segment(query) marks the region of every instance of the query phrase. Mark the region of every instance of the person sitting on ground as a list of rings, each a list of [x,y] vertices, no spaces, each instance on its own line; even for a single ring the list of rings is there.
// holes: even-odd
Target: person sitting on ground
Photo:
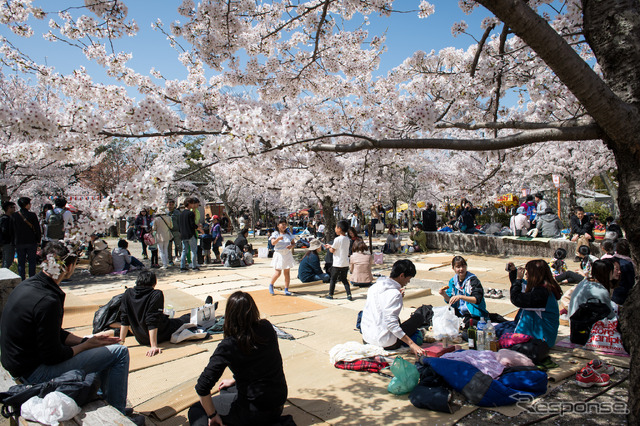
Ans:
[[[60,287],[62,280],[71,277],[75,270],[77,256],[69,251],[63,243],[51,240],[44,250],[45,260],[42,265],[42,271],[33,277],[20,283],[9,296],[0,319],[0,350],[2,366],[13,376],[25,384],[34,384],[46,382],[72,370],[79,369],[87,373],[100,373],[102,391],[108,403],[121,412],[125,413],[129,367],[129,353],[127,347],[118,345],[118,338],[99,333],[89,338],[82,338],[62,329],[65,294]]]
[[[609,258],[613,258],[615,255],[615,249],[614,242],[611,240],[606,239],[602,242],[601,246],[602,252],[603,250],[605,254],[604,254],[599,258],[602,260]]]
[[[117,246],[111,253],[113,262],[114,272],[131,271],[143,268],[144,264],[139,260],[132,256],[131,255],[128,249],[128,242],[121,238],[118,242]]]
[[[247,239],[249,231],[248,228],[242,228],[234,242],[234,244],[238,247],[242,249],[246,246],[249,245],[250,247],[251,252],[253,247],[249,244]]]
[[[383,249],[383,253],[388,254],[393,254],[398,253],[401,247],[401,243],[402,237],[397,233],[395,224],[391,224],[389,227],[389,232],[385,243]]]
[[[96,240],[94,243],[94,248],[89,257],[89,271],[93,276],[105,275],[114,272],[114,268],[113,259],[107,244],[104,240]]]
[[[524,207],[518,207],[516,211],[516,215],[512,216],[510,222],[510,228],[514,236],[525,236],[530,228],[530,223],[525,213],[526,212]]]
[[[229,424],[234,425],[272,425],[278,422],[287,398],[288,391],[277,336],[271,323],[265,319],[260,319],[260,313],[251,295],[240,290],[230,295],[225,309],[224,338],[217,346],[206,367],[198,379],[195,389],[200,401],[190,408],[188,414],[189,423],[193,426],[200,426]],[[233,372],[233,379],[222,379],[218,385],[219,394],[212,398],[211,391],[227,367]]]
[[[630,247],[627,239],[619,239],[616,245],[616,250],[614,260],[618,260],[620,267],[620,278],[618,284],[613,293],[612,300],[620,305],[624,304],[628,295],[635,283],[636,275],[635,268],[630,256]]]
[[[348,228],[347,232],[347,236],[349,239],[350,246],[349,247],[349,254],[350,256],[353,252],[353,247],[356,241],[362,240],[362,239],[358,234],[357,230],[352,226]]]
[[[616,318],[618,309],[618,305],[611,300],[612,282],[620,277],[615,274],[614,264],[605,260],[598,260],[593,263],[593,276],[587,277],[575,287],[570,302],[568,312],[569,319],[573,315],[581,304],[585,303],[590,299],[594,299],[610,307],[611,311],[607,317],[611,320]]]
[[[550,207],[545,210],[540,212],[536,219],[536,230],[538,230],[537,237],[550,238],[558,238],[562,237],[562,233],[563,225],[558,216],[554,214],[553,210]]]
[[[390,277],[381,277],[369,288],[365,305],[362,316],[361,325],[362,336],[365,343],[376,345],[388,350],[398,349],[404,342],[417,357],[424,355],[424,350],[411,339],[420,327],[427,327],[431,324],[432,312],[431,306],[423,305],[411,314],[409,319],[401,323],[399,317],[403,307],[404,289],[416,274],[416,267],[409,259],[402,259],[395,262],[390,273]]]
[[[443,286],[439,292],[444,299],[446,303],[453,307],[457,316],[464,318],[465,325],[469,323],[469,319],[478,320],[483,317],[487,319],[489,314],[486,308],[486,303],[484,297],[484,291],[480,281],[474,274],[467,271],[467,262],[462,256],[455,256],[452,260],[451,264],[455,274],[447,286]]]
[[[330,275],[327,273],[323,273],[320,263],[319,257],[319,253],[322,247],[322,245],[320,241],[316,239],[311,239],[309,248],[305,248],[306,252],[299,264],[298,271],[298,279],[303,283],[318,281],[322,281],[324,283],[328,283],[330,280]]]
[[[557,338],[559,323],[559,316],[558,301],[562,295],[562,291],[554,278],[548,265],[543,259],[529,261],[524,268],[510,268],[509,275],[511,283],[510,300],[516,307],[520,308],[512,325],[514,332],[528,335],[546,342],[550,349],[554,346]],[[525,281],[525,272],[527,276]]]
[[[155,289],[157,279],[154,271],[144,270],[138,274],[135,287],[129,288],[124,292],[120,307],[121,326],[119,335],[123,344],[130,329],[139,344],[151,347],[145,355],[149,357],[162,353],[162,349],[157,344],[170,340],[172,334],[178,330],[182,325],[190,321],[190,314],[186,314],[179,318],[169,318],[164,312],[164,296],[162,291]]]
[[[349,264],[351,276],[351,285],[359,287],[367,287],[371,285],[373,281],[372,270],[373,260],[373,256],[367,252],[368,248],[364,241],[360,240],[355,242],[353,248],[353,253],[350,257],[350,264]]]
[[[250,266],[254,264],[254,253],[252,248],[251,245],[245,245],[243,249],[243,259],[242,259],[245,266]]]
[[[413,241],[413,245],[414,251],[419,252],[427,252],[427,237],[424,231],[423,232],[423,227],[421,223],[417,223],[413,225],[417,231],[411,231],[409,237]]]
[[[225,267],[237,267],[244,266],[244,263],[242,262],[243,254],[238,247],[232,241],[228,240],[225,244],[225,248],[221,254],[222,263],[223,261]]]
[[[549,264],[551,270],[557,283],[567,284],[578,283],[584,279],[584,276],[576,272],[568,270],[565,260],[567,254],[566,250],[562,248],[558,248],[554,253],[554,257]]]
[[[585,214],[583,207],[575,207],[575,215],[572,216],[570,221],[571,235],[572,233],[571,241],[576,243],[575,261],[580,261],[582,258],[579,253],[579,249],[581,246],[585,246],[589,247],[589,243],[594,239],[593,232],[593,228],[589,219]]]
[[[623,238],[623,233],[621,228],[613,217],[610,216],[605,219],[606,227],[605,239],[611,239],[614,243],[618,240]]]

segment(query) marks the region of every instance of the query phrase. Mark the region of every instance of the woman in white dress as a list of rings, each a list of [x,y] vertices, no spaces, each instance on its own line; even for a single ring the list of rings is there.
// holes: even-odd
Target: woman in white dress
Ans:
[[[290,276],[290,270],[294,265],[294,259],[292,253],[295,244],[295,240],[288,229],[286,220],[283,219],[278,222],[277,229],[270,237],[270,241],[274,248],[274,252],[272,262],[274,268],[274,272],[269,287],[270,294],[274,296],[274,284],[284,271],[285,286],[284,293],[287,296],[293,295],[289,292]]]

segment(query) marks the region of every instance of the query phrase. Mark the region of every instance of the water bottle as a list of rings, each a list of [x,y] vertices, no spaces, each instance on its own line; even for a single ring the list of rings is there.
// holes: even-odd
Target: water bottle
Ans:
[[[496,338],[495,329],[491,322],[488,322],[484,329],[485,337],[485,348],[489,350],[493,350],[492,346],[492,342],[496,342]]]
[[[477,328],[477,350],[484,350],[486,349],[486,345],[485,332],[486,322],[483,316],[481,319],[479,323],[478,321]]]

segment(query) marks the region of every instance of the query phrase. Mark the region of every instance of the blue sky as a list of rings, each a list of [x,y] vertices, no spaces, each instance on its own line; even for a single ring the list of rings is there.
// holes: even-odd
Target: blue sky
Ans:
[[[472,15],[465,15],[452,0],[433,0],[436,12],[427,19],[419,19],[416,12],[410,13],[396,13],[388,17],[369,16],[371,24],[365,28],[375,35],[387,31],[387,51],[383,56],[378,75],[383,75],[417,50],[429,51],[433,49],[437,51],[448,46],[466,48],[475,41],[465,34],[454,39],[450,30],[452,24],[464,19],[469,26],[468,31],[478,38],[483,34],[479,24],[485,16],[489,16],[489,12],[481,8],[477,8]],[[128,66],[143,74],[147,74],[154,67],[170,79],[180,79],[185,77],[185,70],[177,59],[177,54],[168,44],[163,34],[151,28],[151,24],[159,17],[166,26],[181,16],[175,11],[181,2],[177,0],[152,1],[148,0],[130,0],[126,3],[129,8],[129,17],[136,20],[140,29],[137,37],[133,38],[126,37],[114,42],[114,50],[129,52],[134,55]],[[30,21],[36,32],[30,39],[18,38],[2,27],[2,34],[35,60],[55,67],[59,73],[67,74],[80,66],[85,66],[95,81],[105,83],[115,83],[104,72],[100,66],[89,63],[80,51],[62,43],[52,43],[42,39],[40,34],[48,29],[48,17],[43,21]],[[58,0],[37,1],[33,3],[44,8],[48,13],[83,3]],[[394,8],[417,9],[420,0],[395,0]]]

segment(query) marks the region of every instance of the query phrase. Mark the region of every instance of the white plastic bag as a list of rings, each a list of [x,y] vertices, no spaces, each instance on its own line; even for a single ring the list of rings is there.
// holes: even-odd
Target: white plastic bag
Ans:
[[[451,337],[459,336],[459,330],[461,322],[461,319],[456,316],[453,308],[449,306],[433,307],[433,316],[432,321],[434,338],[441,339],[446,336]]]
[[[34,396],[21,405],[21,416],[30,421],[35,421],[47,425],[58,425],[58,423],[71,419],[80,413],[81,409],[72,398],[60,392],[55,391],[48,394],[43,398]]]
[[[192,308],[190,316],[190,323],[195,324],[199,327],[204,328],[208,328],[214,325],[216,321],[215,312],[215,306],[211,304],[204,304],[206,305],[196,308]]]

